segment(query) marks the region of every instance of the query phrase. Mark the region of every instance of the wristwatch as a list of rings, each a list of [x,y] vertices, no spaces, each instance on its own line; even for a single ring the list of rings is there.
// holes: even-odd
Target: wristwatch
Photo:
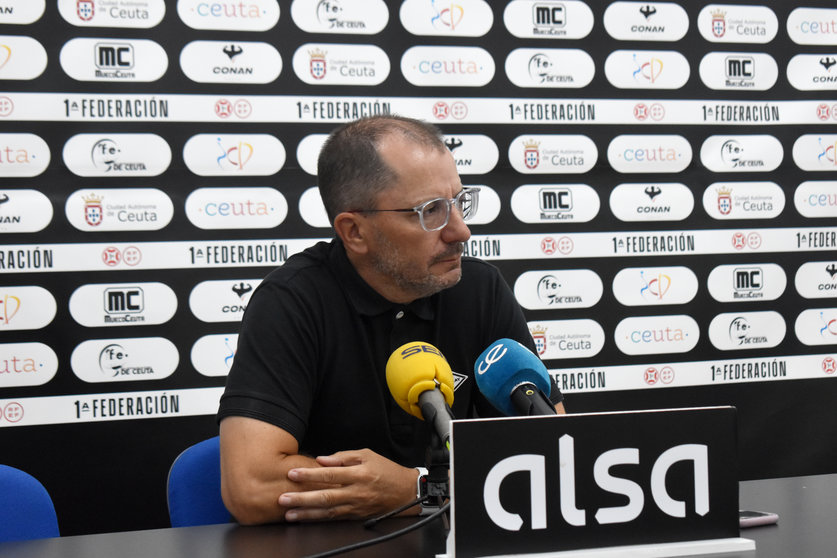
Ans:
[[[439,504],[428,501],[428,470],[423,467],[415,467],[418,472],[416,492],[416,499],[421,499],[420,505],[421,507],[420,516],[427,516],[437,512],[440,508]]]

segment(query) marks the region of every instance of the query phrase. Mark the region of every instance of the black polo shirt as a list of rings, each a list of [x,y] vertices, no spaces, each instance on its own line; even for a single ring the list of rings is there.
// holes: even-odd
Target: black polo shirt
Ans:
[[[350,263],[340,240],[320,243],[288,259],[286,263],[269,274],[252,295],[241,325],[237,351],[220,404],[218,419],[234,415],[250,417],[271,423],[291,433],[300,443],[300,452],[313,456],[330,454],[336,451],[367,448],[405,466],[422,465],[429,440],[429,425],[402,410],[394,401],[385,382],[386,361],[395,349],[407,342],[426,341],[438,348],[449,362],[457,380],[452,409],[456,419],[498,414],[479,392],[473,376],[474,362],[481,352],[500,337],[514,338],[535,350],[522,310],[496,268],[482,260],[464,257],[462,261],[462,279],[456,286],[406,305],[390,303],[364,282]],[[553,381],[551,399],[557,403],[563,398]]]

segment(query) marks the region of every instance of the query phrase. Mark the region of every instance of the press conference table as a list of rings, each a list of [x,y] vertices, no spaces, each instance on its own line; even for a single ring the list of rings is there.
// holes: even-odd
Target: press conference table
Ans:
[[[306,556],[395,531],[416,522],[416,518],[398,518],[381,522],[374,530],[365,530],[359,522],[244,527],[231,524],[99,534],[7,543],[0,543],[0,556],[14,558],[167,558],[171,557],[230,558],[294,558]],[[756,541],[756,551],[710,555],[719,558],[817,558],[837,556],[837,474],[748,481],[740,483],[740,508],[777,512],[780,517],[779,524],[741,530],[741,536]],[[446,531],[438,520],[425,527],[384,543],[340,555],[351,558],[432,557],[445,551]]]

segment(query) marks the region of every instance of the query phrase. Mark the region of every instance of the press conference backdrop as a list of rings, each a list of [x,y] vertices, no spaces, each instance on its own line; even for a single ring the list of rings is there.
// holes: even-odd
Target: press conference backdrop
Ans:
[[[261,276],[331,232],[316,189],[316,155],[326,134],[338,124],[366,115],[396,113],[439,124],[465,184],[482,188],[480,206],[465,253],[489,260],[501,270],[524,309],[541,357],[564,390],[570,412],[725,404],[738,406],[742,478],[835,472],[837,321],[837,11],[829,0],[809,0],[798,7],[786,2],[739,0],[732,4],[603,1],[362,0],[0,0],[0,275],[0,461],[23,468],[42,480],[55,499],[63,534],[166,526],[164,483],[170,462],[185,446],[217,433],[214,412],[236,348],[238,322]]]

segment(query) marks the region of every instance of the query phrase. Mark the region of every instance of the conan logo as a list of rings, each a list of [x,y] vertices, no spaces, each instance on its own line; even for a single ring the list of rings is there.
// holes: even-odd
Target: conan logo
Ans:
[[[505,478],[514,473],[528,473],[530,481],[531,530],[548,528],[546,456],[537,454],[520,454],[505,458],[492,467],[486,478],[483,491],[485,508],[492,522],[506,531],[520,531],[524,521],[519,514],[510,512],[503,507],[500,497],[500,488]],[[694,512],[703,517],[709,512],[709,487],[708,446],[701,444],[683,444],[669,448],[658,455],[651,470],[650,479],[651,498],[658,509],[672,518],[686,518],[686,502],[673,499],[666,486],[666,477],[670,468],[680,462],[691,462],[694,473]],[[640,516],[645,508],[646,496],[642,486],[627,478],[615,476],[612,469],[640,465],[640,452],[638,448],[624,447],[602,452],[589,470],[594,471],[595,484],[605,492],[627,497],[626,505],[598,508],[593,516],[597,524],[613,524],[630,522]],[[558,479],[560,490],[560,508],[563,519],[570,525],[583,526],[587,524],[587,510],[577,508],[576,495],[575,439],[567,433],[559,438],[560,463]]]

